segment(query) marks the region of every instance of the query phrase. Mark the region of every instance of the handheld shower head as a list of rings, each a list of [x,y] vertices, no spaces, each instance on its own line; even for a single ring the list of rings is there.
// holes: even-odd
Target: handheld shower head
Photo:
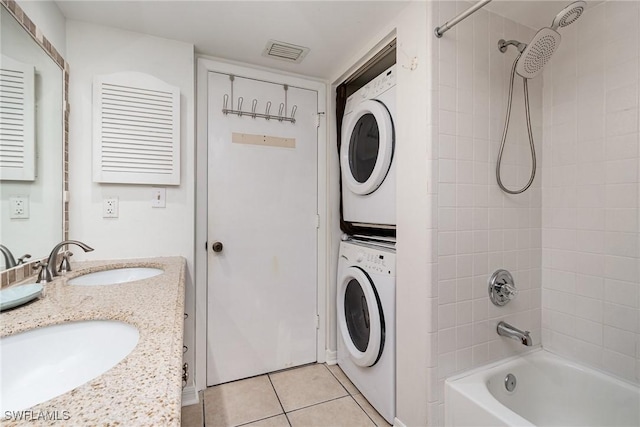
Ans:
[[[570,4],[558,13],[552,22],[551,29],[555,31],[560,27],[565,27],[573,23],[580,17],[584,10],[587,5],[585,1],[577,1]]]
[[[539,30],[524,50],[518,60],[516,67],[516,72],[524,78],[530,79],[535,77],[539,74],[555,52],[561,41],[561,37],[559,33],[552,29],[546,27]]]

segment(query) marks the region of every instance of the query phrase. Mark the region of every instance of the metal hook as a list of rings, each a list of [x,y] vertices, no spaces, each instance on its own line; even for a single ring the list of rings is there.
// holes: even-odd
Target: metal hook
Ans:
[[[281,103],[279,107],[278,120],[282,122],[283,118],[284,107],[285,107],[284,103]]]
[[[240,116],[240,118],[243,114],[242,110],[243,98],[244,97],[239,97],[238,100],[238,108],[237,106],[238,112],[238,116]]]
[[[228,104],[229,97],[226,93],[223,97],[223,112],[225,115],[227,114]]]
[[[256,118],[256,113],[257,103],[258,103],[257,99],[253,99],[252,104],[251,110],[252,114],[252,118]]]
[[[266,119],[269,120],[270,118],[270,113],[269,113],[271,106],[271,101],[268,101],[266,105],[265,114],[267,116]]]
[[[296,111],[297,111],[297,105],[295,105],[292,107],[291,118],[292,119],[294,119]]]

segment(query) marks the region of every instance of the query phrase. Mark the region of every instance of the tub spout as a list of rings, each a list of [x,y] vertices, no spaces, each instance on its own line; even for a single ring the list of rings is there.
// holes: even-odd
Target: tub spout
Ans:
[[[524,345],[528,346],[532,346],[532,339],[529,331],[522,331],[503,321],[500,321],[497,326],[497,331],[498,335],[504,336],[518,340]]]

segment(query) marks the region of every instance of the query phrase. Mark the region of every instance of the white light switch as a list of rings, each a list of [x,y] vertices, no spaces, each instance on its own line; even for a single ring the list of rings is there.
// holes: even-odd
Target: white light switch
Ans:
[[[10,219],[29,219],[29,196],[14,196],[10,198]]]
[[[152,191],[152,207],[155,208],[165,208],[166,206],[166,188],[153,188]]]

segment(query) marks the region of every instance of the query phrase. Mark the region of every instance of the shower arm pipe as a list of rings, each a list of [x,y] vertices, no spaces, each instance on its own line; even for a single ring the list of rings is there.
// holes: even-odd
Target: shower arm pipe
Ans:
[[[492,1],[493,0],[482,0],[477,3],[447,22],[441,26],[435,28],[434,32],[437,38],[441,38],[445,32],[446,32],[463,20],[465,19]]]

